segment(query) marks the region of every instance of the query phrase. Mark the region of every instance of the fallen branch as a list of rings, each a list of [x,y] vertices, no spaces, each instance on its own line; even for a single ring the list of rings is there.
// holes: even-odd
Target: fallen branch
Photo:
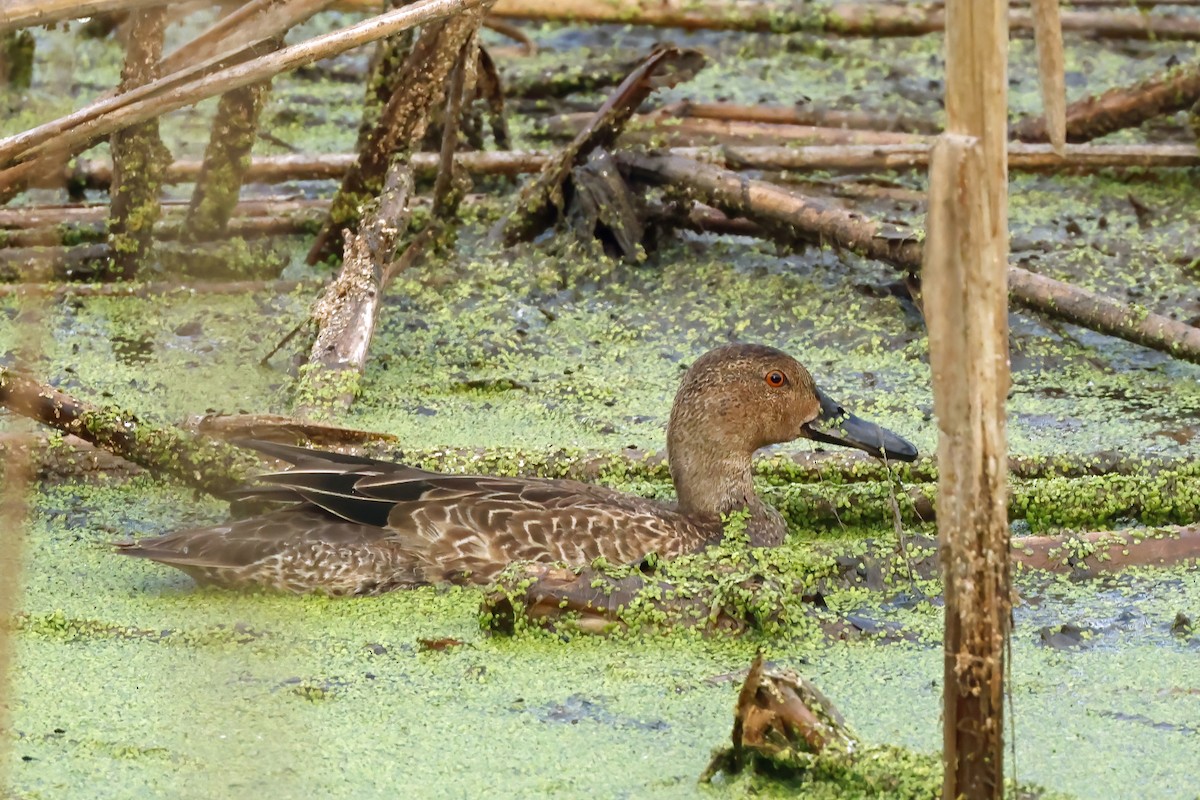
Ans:
[[[1072,574],[1076,577],[1084,577],[1131,567],[1171,567],[1185,562],[1200,560],[1200,525],[1150,529],[1133,529],[1052,536],[1033,536],[1015,537],[1012,541],[1013,562],[1029,569]]]
[[[0,284],[0,297],[14,296],[47,297],[57,300],[78,297],[146,297],[177,294],[198,295],[244,295],[260,293],[276,296],[297,291],[310,291],[320,284],[313,281],[271,280],[260,281],[201,282],[185,285],[177,281],[165,282],[76,283],[60,284],[32,283],[18,284]]]
[[[111,407],[95,407],[78,400],[58,390],[6,369],[0,369],[0,406],[101,447],[145,468],[153,474],[167,474],[188,485],[212,494],[219,494],[242,485],[259,462],[254,456],[222,442],[203,439],[174,428],[153,426],[122,410]]]
[[[301,370],[296,387],[295,416],[302,418],[320,416],[349,408],[358,391],[377,317],[383,288],[383,267],[390,261],[400,235],[408,227],[409,201],[413,186],[412,175],[403,161],[397,161],[389,168],[384,189],[356,233],[345,231],[345,251],[341,270],[336,280],[328,286],[312,313],[318,329],[307,364]]]
[[[633,117],[617,141],[622,145],[644,144],[659,147],[696,147],[720,145],[729,147],[774,145],[803,146],[920,144],[925,137],[907,133],[764,122],[717,118],[680,118],[660,112]],[[546,127],[550,136],[560,138],[574,136],[587,125],[592,115],[586,112],[559,115],[550,119]]]
[[[1017,304],[1046,315],[1164,352],[1188,361],[1200,362],[1200,328],[1151,312],[1143,306],[1125,303],[1015,266],[1009,266],[1009,294]]]
[[[762,170],[825,170],[848,171],[926,169],[929,162],[929,146],[906,145],[820,147],[785,147],[725,148],[724,161],[729,169]],[[1192,168],[1200,166],[1200,149],[1192,145],[1084,145],[1068,146],[1064,157],[1057,155],[1050,146],[1039,144],[1009,144],[1009,169],[1019,171],[1044,172],[1093,171],[1104,168]]]
[[[663,117],[696,118],[752,122],[780,125],[813,126],[821,128],[838,128],[869,131],[903,132],[926,135],[940,133],[940,126],[927,119],[896,114],[891,114],[816,108],[803,104],[784,106],[759,105],[749,106],[730,103],[706,103],[683,101],[660,108],[656,113]]]
[[[843,36],[896,37],[916,36],[945,30],[944,10],[939,2],[924,5],[868,3],[817,4],[808,7],[752,0],[728,0],[665,4],[654,0],[611,0],[602,3],[591,0],[498,0],[492,14],[513,19],[639,25],[697,30],[729,30],[780,33],[825,33]],[[1100,12],[1063,12],[1062,30],[1102,38],[1164,40],[1200,40],[1200,21],[1193,17]],[[1033,19],[1029,11],[1010,11],[1009,28],[1015,31],[1033,31]],[[342,7],[366,8],[376,0],[343,0]]]
[[[1200,99],[1200,62],[1180,66],[1131,87],[1114,88],[1098,96],[1086,98],[1071,104],[1066,111],[1066,140],[1072,142],[1087,142],[1118,130],[1135,127],[1152,118],[1188,109]],[[1024,142],[1043,142],[1049,140],[1045,122],[1041,115],[1030,115],[1015,125],[1010,134]]]
[[[690,192],[693,199],[705,202],[733,216],[744,216],[762,225],[766,233],[788,245],[798,241],[832,245],[919,274],[924,247],[912,231],[880,225],[856,213],[797,195],[767,182],[747,179],[736,173],[676,156],[654,156],[620,153],[618,159],[636,178],[657,184],[666,184]],[[1010,298],[1019,305],[1200,364],[1200,329],[1103,296],[1011,265],[1009,269]]]
[[[0,230],[45,228],[101,222],[107,218],[108,206],[101,204],[50,204],[52,205],[0,208]],[[309,217],[328,209],[329,201],[320,199],[298,200],[290,196],[275,196],[243,201],[235,207],[235,213],[240,217],[262,221],[266,218],[274,218]],[[165,201],[163,207],[166,216],[178,218],[187,210],[187,202]]]
[[[771,171],[825,171],[860,172],[926,168],[928,163],[928,146],[918,145],[815,146],[799,148],[766,146],[727,148],[670,148],[669,153],[737,169]],[[1192,145],[1070,145],[1062,158],[1045,145],[1012,143],[1009,152],[1011,171],[1048,172],[1094,171],[1104,168],[1200,168],[1200,150]],[[348,154],[305,154],[253,157],[244,178],[247,183],[273,183],[303,180],[339,180],[358,157]],[[461,152],[454,154],[457,166],[470,174],[511,176],[540,171],[555,154],[551,151],[509,151]],[[48,177],[47,186],[61,186],[64,181],[87,189],[106,190],[111,182],[111,163],[97,159],[81,159],[60,173]],[[201,168],[200,160],[180,159],[168,167],[163,182],[170,184],[194,181]],[[419,180],[435,177],[440,157],[434,153],[415,153],[411,164]]]
[[[313,264],[334,253],[341,245],[343,231],[356,231],[364,200],[379,196],[390,165],[402,160],[406,172],[413,152],[417,150],[428,127],[435,108],[445,97],[447,80],[466,41],[474,35],[493,0],[472,0],[472,4],[461,14],[426,26],[409,53],[395,91],[389,99],[375,127],[365,140],[353,165],[346,171],[331,206],[329,217],[309,250],[307,262]]]
[[[609,148],[621,133],[627,123],[647,97],[658,88],[673,86],[690,79],[704,64],[703,56],[693,50],[681,50],[672,46],[661,46],[654,49],[607,98],[596,112],[587,114],[571,142],[560,149],[535,178],[524,186],[513,212],[495,228],[509,245],[530,238],[562,216],[566,209],[571,189],[568,182],[573,170],[582,166],[593,152]]]

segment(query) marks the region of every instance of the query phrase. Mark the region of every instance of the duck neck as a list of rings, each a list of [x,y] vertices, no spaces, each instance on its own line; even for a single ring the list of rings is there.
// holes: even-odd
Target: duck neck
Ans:
[[[678,508],[682,513],[698,519],[718,521],[725,515],[742,510],[748,511],[747,532],[753,546],[774,546],[782,543],[786,530],[786,525],[781,515],[758,497],[753,486],[751,456],[727,453],[717,448],[682,448],[669,440],[668,447],[671,473],[678,497]]]

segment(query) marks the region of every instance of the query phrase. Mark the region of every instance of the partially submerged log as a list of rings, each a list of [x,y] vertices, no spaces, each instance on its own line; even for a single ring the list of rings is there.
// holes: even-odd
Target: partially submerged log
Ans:
[[[344,231],[345,251],[339,276],[326,290],[314,309],[313,318],[319,328],[307,363],[301,370],[296,389],[295,415],[299,417],[321,416],[349,407],[357,395],[381,302],[386,264],[390,262],[400,235],[407,229],[413,181],[411,172],[403,161],[397,161],[389,168],[384,188],[356,232]]]
[[[1200,100],[1200,62],[1180,65],[1131,87],[1120,87],[1073,103],[1066,109],[1065,134],[1067,141],[1076,143],[1090,141],[1121,129],[1135,127],[1152,118],[1185,110]],[[1039,114],[1025,118],[1013,127],[1012,136],[1024,142],[1040,142],[1049,141],[1045,121]]]

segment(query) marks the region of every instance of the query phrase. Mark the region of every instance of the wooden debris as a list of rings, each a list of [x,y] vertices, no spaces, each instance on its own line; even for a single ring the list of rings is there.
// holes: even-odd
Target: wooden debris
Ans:
[[[1032,0],[1032,4],[1038,60],[1038,70],[1047,139],[1057,155],[1064,155],[1066,142],[1065,99],[1065,61],[1059,4],[1059,0]]]
[[[467,11],[450,19],[426,25],[409,54],[397,86],[372,133],[364,143],[355,162],[345,174],[333,202],[328,219],[309,251],[307,263],[314,264],[334,253],[341,245],[343,231],[355,232],[363,204],[380,193],[390,162],[402,161],[406,170],[412,153],[424,135],[434,110],[445,98],[447,80],[465,44],[473,35],[492,0],[477,1]]]
[[[689,79],[703,66],[703,56],[696,51],[660,46],[653,51],[632,71],[582,127],[571,142],[558,151],[554,159],[546,164],[536,178],[523,187],[514,211],[496,228],[506,243],[511,244],[530,238],[556,221],[566,210],[570,188],[567,183],[571,170],[584,164],[594,150],[610,147],[643,101],[657,88],[673,86]]]
[[[384,188],[357,232],[344,231],[345,252],[339,276],[325,291],[312,313],[318,328],[307,365],[301,370],[296,389],[295,413],[297,417],[321,416],[348,408],[357,394],[380,305],[385,265],[391,260],[400,236],[407,228],[413,182],[411,172],[403,161],[395,161],[389,169]]]
[[[325,448],[342,448],[380,442],[394,442],[398,439],[391,434],[317,423],[278,415],[264,414],[208,414],[188,419],[184,427],[197,433],[226,440],[252,439],[293,444],[310,445]]]
[[[197,67],[167,76],[135,90],[93,104],[67,116],[0,141],[0,175],[0,203],[11,197],[47,171],[56,172],[67,155],[78,153],[112,133],[198,101],[270,78],[277,74],[332,56],[403,30],[479,7],[486,0],[419,0],[405,7],[264,55],[257,54],[244,62],[232,65],[205,62]]]
[[[1013,537],[1011,554],[1013,562],[1025,568],[1069,574],[1075,577],[1088,577],[1104,572],[1113,572],[1132,567],[1171,567],[1185,562],[1200,560],[1200,524],[1149,529],[1132,529],[1046,536]]]
[[[886,3],[845,3],[825,5],[807,12],[792,5],[752,0],[708,0],[683,4],[665,4],[651,0],[611,0],[601,3],[590,0],[499,0],[493,14],[513,19],[584,22],[676,28],[687,30],[730,30],[781,33],[805,32],[882,38],[921,35],[945,30],[945,13],[941,3],[908,4]],[[1183,15],[1150,15],[1088,11],[1062,13],[1062,29],[1099,38],[1165,40],[1200,40],[1200,20]],[[1032,14],[1023,10],[1009,11],[1008,22],[1011,30],[1033,30]],[[344,7],[360,7],[374,0],[341,0]]]
[[[740,105],[726,102],[712,103],[684,101],[662,107],[656,113],[659,117],[695,118],[744,121],[780,125],[809,126],[820,128],[837,128],[864,131],[902,132],[925,135],[937,134],[941,131],[940,126],[931,120],[903,115],[815,108],[803,103],[788,106],[770,105]]]
[[[754,659],[736,702],[731,747],[715,753],[701,780],[709,783],[717,773],[736,774],[747,768],[766,768],[768,772],[790,774],[802,773],[813,767],[815,757],[832,750],[848,758],[860,751],[860,743],[832,702],[812,683],[794,671],[767,667],[761,650]]]
[[[651,183],[671,185],[688,192],[692,198],[717,208],[731,216],[743,216],[761,225],[767,235],[786,244],[809,242],[832,245],[893,265],[915,274],[919,270],[924,246],[910,231],[894,226],[884,226],[853,212],[798,194],[765,181],[747,179],[737,173],[677,156],[642,155],[622,152],[616,157],[634,177]],[[1011,299],[1020,305],[1200,364],[1200,329],[1135,306],[1131,306],[1012,265],[1008,269]]]
[[[1070,105],[1066,110],[1065,135],[1068,142],[1087,142],[1118,130],[1139,126],[1148,119],[1185,110],[1200,101],[1200,62],[1178,66],[1132,87],[1115,88],[1095,97],[1086,98]],[[1044,119],[1038,114],[1027,118],[1016,124],[1011,132],[1014,137],[1024,142],[1040,142],[1049,141]]]

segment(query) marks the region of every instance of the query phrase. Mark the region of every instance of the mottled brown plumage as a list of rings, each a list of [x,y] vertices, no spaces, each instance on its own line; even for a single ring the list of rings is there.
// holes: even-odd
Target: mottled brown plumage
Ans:
[[[574,481],[437,474],[389,462],[263,442],[246,442],[247,446],[292,463],[293,469],[261,476],[242,496],[283,502],[285,507],[265,515],[118,545],[118,552],[177,566],[200,582],[239,587],[258,586],[293,592],[318,591],[333,595],[376,594],[396,588],[436,582],[485,583],[512,561],[564,562],[580,566],[602,557],[613,563],[632,564],[654,552],[666,558],[698,550],[722,537],[722,515],[747,508],[750,543],[760,546],[780,545],[787,530],[781,515],[754,494],[750,461],[757,448],[802,437],[853,446],[893,459],[913,460],[917,450],[896,435],[850,415],[821,394],[803,366],[779,350],[759,345],[728,345],[706,353],[686,372],[673,404],[667,435],[670,466],[679,501],[672,505]]]

